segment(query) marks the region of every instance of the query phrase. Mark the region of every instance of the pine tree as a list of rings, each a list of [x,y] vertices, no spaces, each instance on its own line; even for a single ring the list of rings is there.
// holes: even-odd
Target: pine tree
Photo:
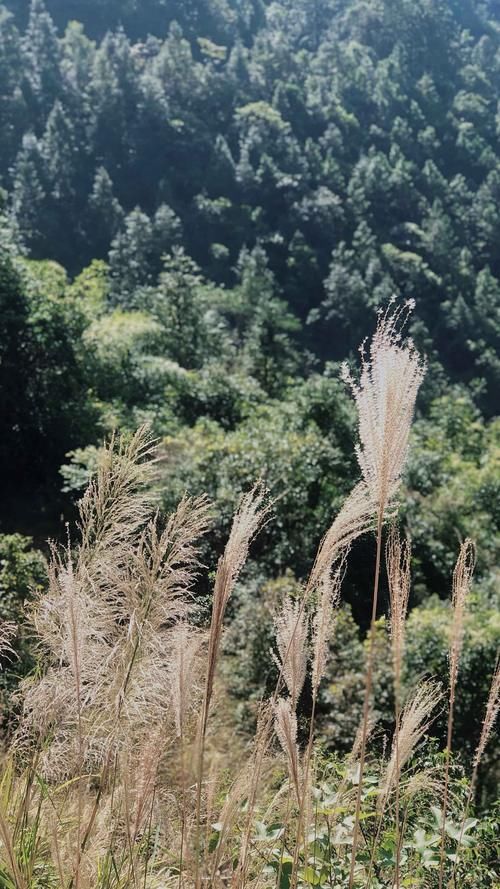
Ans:
[[[36,250],[43,241],[41,231],[42,213],[46,196],[45,185],[45,178],[43,174],[43,161],[36,137],[32,134],[27,134],[23,140],[23,146],[19,152],[12,173],[12,193],[11,206],[14,219],[23,240],[26,244]]]
[[[122,223],[124,215],[123,209],[114,194],[113,181],[104,167],[99,167],[96,171],[93,185],[88,204],[89,217],[87,226],[88,238],[91,245],[91,253],[93,257],[103,258],[109,250],[112,241],[116,236]]]
[[[15,26],[13,17],[4,7],[0,6],[0,119],[2,123],[0,130],[0,156],[3,164],[6,169],[13,163],[22,135],[23,130],[27,126],[28,116],[25,102],[21,87],[23,66],[19,32]]]
[[[43,0],[31,0],[30,12],[28,24],[22,43],[24,61],[25,87],[27,94],[28,102],[31,106],[38,126],[45,120],[54,103],[61,93],[61,73],[60,68],[61,52],[56,30],[51,17],[47,11]]]
[[[145,286],[153,285],[154,281],[149,263],[149,259],[154,239],[154,231],[151,219],[138,208],[136,208],[127,215],[121,229],[113,240],[109,253],[110,281],[109,301],[114,305],[119,305],[125,308],[133,308],[140,300],[140,289]]]

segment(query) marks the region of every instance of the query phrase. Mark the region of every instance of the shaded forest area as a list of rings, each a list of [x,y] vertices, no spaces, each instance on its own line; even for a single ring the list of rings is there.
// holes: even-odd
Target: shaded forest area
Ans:
[[[353,448],[356,418],[338,370],[375,326],[377,309],[396,295],[416,301],[410,333],[430,364],[419,405],[403,507],[405,523],[414,541],[410,673],[445,672],[447,597],[459,539],[474,537],[478,550],[475,602],[468,624],[457,732],[469,753],[477,739],[469,715],[485,699],[500,634],[495,606],[499,538],[500,228],[500,3],[469,0],[188,0],[89,0],[36,0],[0,5],[0,407],[1,417],[0,580],[7,616],[15,616],[31,585],[42,583],[38,547],[48,534],[61,537],[76,500],[99,459],[101,441],[115,429],[133,432],[142,421],[150,423],[164,453],[156,482],[161,503],[171,510],[182,494],[208,492],[218,506],[208,560],[222,549],[238,494],[262,475],[279,501],[238,592],[228,644],[244,651],[245,665],[232,679],[235,696],[262,691],[261,654],[269,648],[264,629],[270,601],[302,579],[322,535],[358,474]],[[356,624],[346,610],[338,633],[343,646],[331,671],[344,678],[325,692],[324,708],[342,712],[329,740],[340,747],[351,740],[357,718],[344,688],[353,689],[352,672],[363,651]],[[357,622],[366,628],[373,542],[363,541],[346,579],[346,592]]]

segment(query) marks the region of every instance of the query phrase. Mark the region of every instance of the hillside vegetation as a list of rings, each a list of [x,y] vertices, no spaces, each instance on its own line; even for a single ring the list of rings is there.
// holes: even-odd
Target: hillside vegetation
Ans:
[[[443,889],[442,824],[429,808],[448,800],[455,832],[464,812],[486,812],[478,830],[476,888],[492,882],[489,810],[498,794],[498,752],[493,719],[471,782],[500,645],[497,568],[500,548],[500,142],[500,6],[496,0],[11,0],[0,5],[0,479],[0,616],[7,626],[1,676],[5,738],[16,736],[26,688],[64,656],[28,617],[33,601],[52,602],[54,573],[79,561],[86,526],[80,499],[116,454],[127,453],[144,436],[158,459],[146,485],[149,511],[130,532],[130,545],[142,565],[146,515],[178,516],[179,503],[212,503],[184,594],[190,602],[178,632],[200,645],[188,746],[198,756],[201,729],[192,716],[204,700],[200,685],[214,605],[214,577],[243,497],[258,490],[271,509],[231,589],[214,677],[217,717],[202,757],[215,768],[216,752],[238,738],[236,759],[259,731],[259,703],[282,685],[276,614],[300,601],[321,542],[365,471],[358,459],[360,348],[395,313],[393,346],[416,350],[426,364],[397,499],[382,509],[372,503],[371,524],[352,539],[349,559],[342,559],[340,604],[317,690],[311,671],[278,719],[297,720],[298,757],[307,771],[284,788],[273,752],[257,830],[274,843],[274,885],[286,889],[305,852],[312,774],[319,794],[346,808],[348,840],[356,850],[364,816],[376,827],[370,838],[372,858],[379,843],[377,805],[357,797],[352,762],[367,747],[367,776],[384,800],[383,762],[405,705],[430,676],[450,685],[450,631],[460,638],[459,692],[453,702],[453,757],[443,753],[450,739],[446,696],[420,724],[430,738],[413,767],[440,771],[433,799],[414,812],[421,850],[408,852],[409,872],[420,855],[424,883]],[[91,737],[97,703],[93,702],[87,727],[63,737],[77,758],[65,773],[31,770],[21,779],[16,757],[0,820],[0,843],[20,849],[1,825],[19,817],[33,780],[71,782],[84,769],[71,803],[78,826],[69,839],[72,865],[46,884],[76,889],[85,809],[93,805],[93,742],[116,754],[118,723]],[[197,768],[184,776],[184,753],[176,748],[177,765],[158,784],[185,811],[174,829],[176,854],[167,866],[182,870],[185,829],[191,832],[185,889],[208,867],[200,831],[221,815]],[[391,583],[384,553],[396,511],[403,538],[412,538],[404,653],[396,675],[391,649]],[[385,860],[369,866],[385,887],[399,871],[399,802],[389,795]],[[148,843],[142,829],[127,841],[132,849],[103,886],[135,886],[144,877],[134,844]],[[450,596],[458,553],[474,569],[463,620],[456,629]],[[249,825],[231,817],[236,833],[221,837],[220,855],[246,856]],[[308,605],[304,645],[313,645],[318,586]],[[145,739],[141,720],[125,734],[134,758]],[[113,808],[109,764],[98,755],[104,798]],[[24,862],[20,877],[10,860],[12,886],[31,887]],[[41,731],[42,743],[58,753],[52,722]],[[117,779],[124,806],[128,787],[122,761]],[[113,590],[122,563],[109,551]],[[345,855],[337,885],[353,882]],[[235,775],[214,782],[221,800]],[[337,886],[332,872],[309,885]],[[47,539],[69,549],[65,557],[51,552]],[[84,877],[96,886],[95,856]],[[381,565],[373,610],[374,563]],[[289,802],[274,811],[273,791]],[[158,624],[158,652],[168,628]],[[441,692],[425,685],[434,703]],[[365,741],[355,746],[361,723]]]

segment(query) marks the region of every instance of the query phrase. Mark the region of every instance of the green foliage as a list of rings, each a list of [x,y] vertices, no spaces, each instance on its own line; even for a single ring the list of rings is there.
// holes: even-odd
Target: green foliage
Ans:
[[[272,553],[262,562],[273,574],[289,566],[301,577],[311,563],[314,553],[346,493],[351,475],[351,458],[346,458],[341,447],[348,435],[350,415],[339,393],[338,383],[332,380],[311,378],[308,382],[291,387],[286,399],[247,406],[242,420],[235,429],[227,432],[213,420],[201,419],[190,429],[183,429],[177,437],[164,441],[168,458],[162,478],[167,504],[174,502],[185,488],[193,494],[206,491],[218,504],[217,537],[223,539],[239,494],[253,484],[255,478],[263,478],[276,498],[275,519],[268,527],[266,551]],[[321,428],[321,410],[315,401],[321,391],[334,402],[339,397],[335,415],[328,418],[330,429]]]
[[[479,740],[481,725],[478,714],[484,714],[490,685],[500,644],[500,620],[496,606],[486,606],[478,595],[473,599],[464,623],[463,644],[458,681],[459,685],[455,711],[453,746],[464,754],[465,761],[469,763]],[[419,676],[440,676],[445,682],[449,669],[448,655],[451,624],[450,605],[433,598],[422,606],[413,610],[407,622],[407,639],[405,655],[405,683],[411,686]],[[492,743],[485,761],[485,775],[486,787],[495,792],[499,762],[497,745]],[[442,714],[432,729],[443,743],[446,739],[446,714]]]
[[[30,485],[54,484],[58,467],[67,449],[87,439],[94,414],[87,392],[88,378],[83,355],[81,337],[85,324],[85,317],[73,300],[65,294],[66,277],[62,269],[54,263],[24,264],[16,260],[8,250],[0,250],[0,409],[2,416],[8,419],[0,447],[3,486],[8,498],[16,491],[26,493]]]
[[[95,3],[32,0],[12,5],[16,18],[3,11],[0,19],[5,149],[0,167],[16,223],[37,258],[55,258],[74,273],[94,259],[109,256],[111,304],[138,309],[143,288],[157,285],[163,254],[180,245],[206,278],[233,285],[238,281],[238,256],[263,247],[283,308],[272,302],[263,323],[257,317],[267,299],[255,305],[259,345],[267,349],[289,306],[312,325],[300,338],[324,359],[342,359],[372,327],[376,308],[395,290],[418,299],[416,332],[454,381],[473,382],[481,407],[493,414],[498,380],[500,266],[496,247],[500,230],[496,107],[499,39],[493,7],[475,0],[465,5],[451,2],[400,4],[301,0],[291,16],[287,0],[261,5],[256,0],[172,2],[157,0]]]
[[[349,792],[356,789],[357,772],[347,760],[323,758],[317,762],[313,796],[312,823],[305,836],[298,867],[298,887],[346,887],[349,883],[349,870],[352,841],[353,817],[345,803]],[[434,775],[439,765],[439,757],[428,746],[428,751],[415,756],[400,788],[400,800],[404,814],[405,838],[400,851],[401,886],[438,886],[441,833],[441,807]],[[470,817],[462,824],[462,810],[467,794],[467,785],[457,768],[451,779],[453,806],[446,820],[445,835],[445,879],[450,880],[455,866],[456,885],[486,889],[496,884],[497,868],[496,810],[485,813],[481,819]],[[386,808],[380,830],[378,805],[380,768],[376,762],[370,762],[365,778],[361,807],[363,846],[357,856],[357,875],[354,886],[366,886],[370,872],[370,885],[377,889],[392,886],[396,861],[396,828],[393,806]],[[270,824],[256,822],[254,830],[254,839],[268,859],[266,871],[274,881],[279,874],[279,888],[288,889],[294,858],[295,832],[285,822],[277,820]],[[456,841],[462,836],[460,854],[456,860]]]
[[[478,737],[470,726],[475,704],[484,702],[498,638],[494,612],[500,532],[497,404],[500,339],[500,190],[497,106],[500,40],[494,3],[301,0],[259,4],[253,0],[172,2],[25,0],[0,6],[0,177],[7,216],[0,216],[0,412],[6,418],[0,448],[4,502],[0,515],[2,529],[57,534],[99,459],[102,437],[116,427],[130,431],[146,420],[163,443],[158,485],[169,508],[185,493],[210,493],[218,517],[206,548],[219,554],[240,492],[262,476],[276,498],[275,515],[254,555],[259,562],[241,585],[228,647],[243,650],[242,664],[230,678],[234,697],[257,699],[272,676],[267,670],[271,609],[279,592],[304,580],[318,544],[358,474],[353,453],[353,411],[338,380],[338,365],[373,327],[376,311],[395,291],[417,300],[411,334],[429,358],[429,371],[413,442],[402,515],[413,542],[413,576],[407,657],[407,687],[425,672],[446,676],[447,609],[428,596],[447,598],[459,540],[470,535],[477,543],[476,600],[466,630],[455,744],[468,757]],[[340,611],[329,674],[319,701],[321,732],[327,747],[348,751],[359,722],[365,653],[358,625],[366,626],[372,579],[370,540],[356,546],[343,590],[354,612]],[[386,627],[379,624],[376,683],[381,732],[391,729],[392,697]],[[9,583],[15,600],[25,598],[26,583],[20,570]],[[29,554],[20,539],[8,551],[19,566]]]
[[[41,552],[33,547],[33,539],[17,534],[1,534],[0,539],[0,621],[15,622],[17,630],[13,645],[13,654],[3,658],[0,682],[4,694],[15,687],[18,677],[26,673],[34,664],[34,657],[27,627],[25,607],[35,593],[44,588],[46,584],[46,562]]]
[[[413,449],[411,453],[405,513],[414,548],[415,584],[415,597],[421,599],[431,592],[447,597],[452,569],[456,558],[457,540],[469,536],[476,542],[478,561],[476,577],[485,593],[494,596],[499,550],[500,515],[496,507],[499,500],[499,420],[485,422],[465,392],[458,391],[432,402],[427,418],[416,423]]]

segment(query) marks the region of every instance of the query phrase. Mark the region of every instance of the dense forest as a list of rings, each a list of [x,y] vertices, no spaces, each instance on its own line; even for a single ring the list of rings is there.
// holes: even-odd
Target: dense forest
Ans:
[[[301,0],[12,0],[0,6],[0,388],[1,435],[0,576],[3,616],[17,619],[29,591],[42,584],[46,537],[62,539],[78,498],[99,461],[103,442],[115,429],[129,434],[146,422],[161,444],[154,485],[158,502],[171,510],[184,493],[208,493],[218,508],[205,556],[212,568],[224,542],[239,495],[262,477],[276,498],[275,511],[236,590],[227,647],[242,652],[243,666],[228,679],[236,698],[263,693],[262,659],[269,648],[269,602],[301,582],[325,530],[357,477],[354,409],[339,370],[341,361],[355,362],[357,349],[392,298],[415,301],[408,329],[429,366],[419,400],[401,512],[414,545],[408,666],[410,676],[446,670],[447,599],[459,541],[470,535],[478,544],[473,606],[466,622],[461,701],[457,703],[459,746],[470,755],[481,727],[470,720],[486,700],[500,635],[496,594],[500,515],[498,390],[500,383],[500,3],[492,0]],[[327,742],[346,750],[355,732],[362,682],[354,665],[362,656],[374,543],[361,540],[345,580],[343,610],[331,676],[319,704]],[[31,656],[21,639],[22,656],[6,673],[27,669]],[[200,581],[198,599],[208,603],[208,587]],[[377,682],[387,688],[382,657]],[[381,713],[390,723],[390,692]]]

